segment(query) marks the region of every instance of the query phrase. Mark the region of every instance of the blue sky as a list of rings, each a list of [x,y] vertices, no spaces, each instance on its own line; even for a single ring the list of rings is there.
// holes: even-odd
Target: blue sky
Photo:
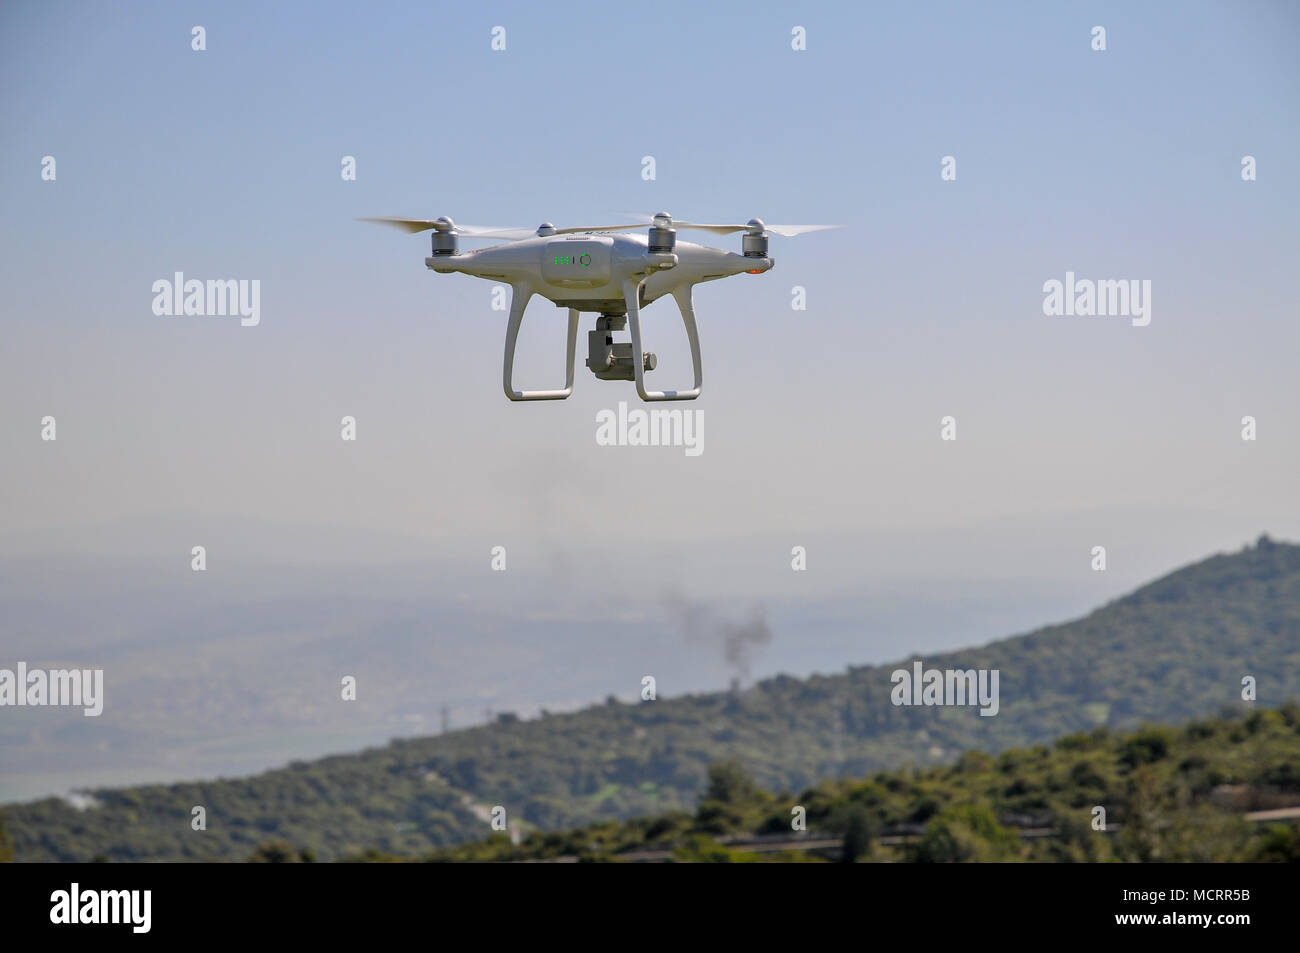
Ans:
[[[1,269],[8,295],[4,437],[12,443],[8,528],[36,534],[61,512],[66,525],[153,509],[383,528],[456,523],[424,488],[436,472],[457,500],[459,542],[513,519],[511,494],[477,476],[484,467],[509,472],[519,453],[553,460],[563,475],[533,471],[534,493],[560,497],[571,483],[620,484],[662,506],[659,542],[737,537],[760,522],[795,532],[944,529],[968,522],[1110,506],[1243,507],[1241,536],[1265,515],[1295,533],[1296,415],[1294,298],[1300,77],[1293,50],[1300,18],[1292,4],[938,4],[773,6],[735,3],[621,8],[605,4],[531,5],[7,5],[2,43],[6,141],[0,167],[6,222]],[[425,241],[353,222],[361,214],[447,215],[481,224],[606,223],[626,210],[663,208],[694,219],[838,222],[848,229],[773,243],[776,270],[698,289],[713,448],[688,471],[680,460],[594,447],[594,411],[628,398],[632,388],[580,377],[573,401],[519,408],[498,399],[502,315],[489,310],[489,284],[425,271]],[[1151,279],[1154,321],[1142,330],[1113,319],[1044,317],[1041,284],[1070,270],[1083,277]],[[263,324],[153,316],[151,282],[173,274],[261,279]],[[347,468],[394,491],[365,514],[344,490],[328,491],[336,419],[359,413],[365,435]],[[29,420],[60,409],[106,496],[50,469]],[[553,376],[562,325],[538,302],[526,322],[518,375]],[[687,370],[680,328],[667,314],[648,326],[664,383]],[[1263,436],[1246,463],[1237,433],[1242,414],[1258,416]],[[942,447],[935,436],[941,415],[957,414],[968,442]],[[341,156],[357,157],[358,181],[340,180]],[[957,157],[957,181],[940,181],[941,156]],[[1259,181],[1241,182],[1240,160],[1255,155]],[[809,310],[789,310],[793,285],[807,288]],[[40,180],[41,156],[56,156],[58,180]],[[790,49],[792,26],[807,28],[808,51]],[[207,51],[190,50],[192,25],[205,26]],[[641,156],[656,156],[657,180],[641,180]],[[1107,27],[1107,51],[1089,48],[1095,24]],[[709,516],[682,521],[681,512],[702,499]],[[495,25],[506,27],[507,51],[490,50]]]

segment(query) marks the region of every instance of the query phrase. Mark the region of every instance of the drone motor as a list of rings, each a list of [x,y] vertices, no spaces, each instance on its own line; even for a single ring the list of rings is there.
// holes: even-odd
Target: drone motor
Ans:
[[[671,216],[667,213],[661,212],[654,215],[648,234],[648,253],[653,254],[668,254],[673,252],[676,240],[676,231],[672,226]]]
[[[747,224],[748,229],[742,238],[743,257],[760,258],[768,258],[769,244],[764,223],[758,219],[751,219]]]
[[[451,219],[444,216],[439,218],[433,223],[432,240],[432,257],[453,256],[458,255],[458,234],[455,228],[455,224]]]

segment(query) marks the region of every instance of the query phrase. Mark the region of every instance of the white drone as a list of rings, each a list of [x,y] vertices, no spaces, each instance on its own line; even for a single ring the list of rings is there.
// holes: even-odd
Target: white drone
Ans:
[[[363,220],[395,225],[413,233],[432,229],[432,255],[424,260],[428,268],[439,273],[459,273],[511,284],[512,298],[505,343],[503,384],[506,396],[513,401],[565,399],[572,394],[577,331],[580,312],[598,312],[596,330],[589,332],[588,368],[601,380],[634,380],[642,401],[695,400],[702,390],[701,356],[692,298],[693,285],[742,273],[760,274],[774,267],[768,252],[768,231],[787,237],[839,226],[817,225],[767,225],[755,218],[743,225],[712,225],[676,222],[664,211],[632,225],[558,228],[547,222],[534,229],[459,226],[447,217],[430,220],[372,218]],[[511,382],[517,337],[527,303],[535,293],[569,310],[565,388],[552,390],[517,391]],[[640,309],[667,294],[674,296],[681,313],[693,357],[694,385],[690,390],[647,390],[643,373],[657,367],[656,355],[642,351]],[[675,227],[725,234],[743,231],[742,255],[677,240]],[[459,254],[458,237],[510,240],[505,243]],[[630,342],[614,343],[612,334],[630,323]],[[616,234],[648,226],[647,236]]]

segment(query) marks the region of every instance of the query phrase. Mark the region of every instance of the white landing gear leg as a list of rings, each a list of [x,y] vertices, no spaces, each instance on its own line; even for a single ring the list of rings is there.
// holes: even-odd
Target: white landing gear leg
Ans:
[[[633,351],[633,367],[637,392],[643,401],[688,400],[698,398],[702,389],[702,368],[698,335],[692,300],[692,285],[683,285],[672,292],[680,310],[691,350],[694,375],[694,388],[682,391],[647,391],[645,387],[643,354],[639,316],[639,290],[645,279],[625,279],[623,285]]]
[[[503,379],[505,395],[512,401],[541,400],[555,400],[568,398],[573,391],[575,354],[579,314],[577,310],[569,309],[566,367],[566,384],[564,389],[527,391],[515,391],[512,383],[513,365],[518,333],[526,307],[533,294],[532,288],[525,284],[517,284],[512,287],[511,307],[505,341]]]

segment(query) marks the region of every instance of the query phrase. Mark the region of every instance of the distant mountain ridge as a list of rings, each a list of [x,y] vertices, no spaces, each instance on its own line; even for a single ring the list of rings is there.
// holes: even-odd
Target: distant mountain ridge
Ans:
[[[897,707],[890,702],[891,673],[915,659],[804,679],[778,675],[742,692],[686,696],[628,705],[613,702],[570,714],[515,720],[294,765],[250,778],[94,791],[98,806],[79,810],[56,798],[6,807],[3,813],[16,860],[124,860],[243,859],[263,840],[282,839],[324,861],[373,849],[406,857],[481,837],[486,826],[471,805],[501,805],[513,821],[551,830],[694,807],[712,762],[735,758],[767,790],[799,790],[829,776],[860,777],[880,769],[945,763],[972,747],[990,751],[1041,743],[1100,724],[1127,728],[1144,721],[1179,722],[1241,706],[1242,679],[1255,678],[1260,706],[1276,706],[1300,694],[1300,546],[1261,539],[1253,546],[1184,567],[1076,620],[978,647],[923,658],[926,668],[999,670],[1000,704],[996,717],[981,717],[975,707]],[[207,831],[190,830],[192,807],[206,807]]]

